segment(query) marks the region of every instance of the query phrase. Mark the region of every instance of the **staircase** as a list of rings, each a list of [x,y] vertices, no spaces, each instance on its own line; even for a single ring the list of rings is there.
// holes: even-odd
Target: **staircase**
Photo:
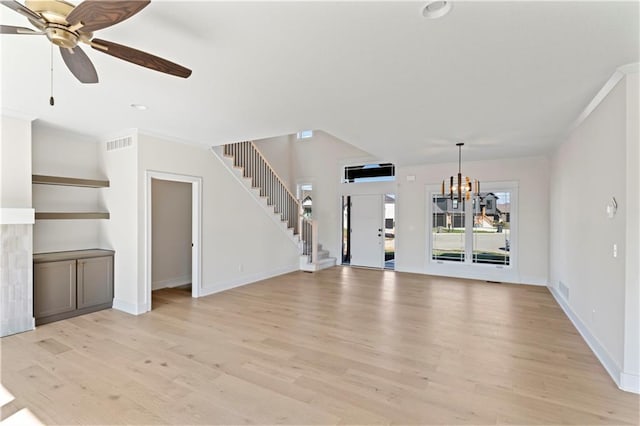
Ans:
[[[293,243],[297,245],[300,251],[300,270],[312,272],[336,265],[336,259],[329,256],[329,252],[322,249],[321,245],[317,243],[317,234],[318,226],[317,222],[303,217],[301,204],[282,181],[257,148],[253,142],[248,141],[213,147],[212,151],[215,155],[245,188],[272,219],[281,226]]]

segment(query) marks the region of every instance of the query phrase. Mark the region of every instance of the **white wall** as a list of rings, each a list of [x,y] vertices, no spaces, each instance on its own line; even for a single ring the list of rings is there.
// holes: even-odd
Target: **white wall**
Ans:
[[[638,300],[637,247],[638,199],[637,170],[639,165],[637,151],[638,137],[637,92],[634,99],[634,109],[628,109],[627,96],[630,90],[637,91],[637,75],[633,82],[622,79],[558,149],[552,159],[551,176],[551,215],[550,242],[551,286],[558,290],[560,281],[570,290],[564,299],[578,327],[615,380],[619,382],[619,374],[627,365],[638,379],[638,326],[637,322]],[[617,200],[619,206],[616,217],[608,219],[605,208],[613,197]],[[635,252],[635,260],[628,257],[628,248]],[[613,256],[613,245],[617,245],[617,257]],[[629,234],[629,227],[635,229],[635,235]],[[625,327],[629,335],[625,336]]]
[[[0,152],[0,208],[23,208],[32,206],[31,163],[31,144],[32,132],[31,121],[1,115],[0,119],[1,137]]]
[[[152,179],[152,286],[154,290],[167,287],[173,287],[191,283],[192,255],[192,189],[189,183]]]
[[[319,241],[335,257],[340,258],[342,217],[340,199],[344,195],[395,193],[397,197],[396,206],[396,270],[429,274],[442,274],[437,265],[427,262],[427,238],[426,185],[439,185],[443,178],[457,170],[457,163],[430,165],[396,167],[396,182],[341,184],[342,166],[385,160],[376,158],[322,131],[316,131],[313,138],[297,141],[294,135],[290,136],[291,162],[291,178],[294,183],[309,182],[313,184],[314,199],[313,214],[320,227]],[[548,281],[548,238],[549,220],[548,181],[549,161],[545,157],[526,158],[464,163],[464,172],[486,183],[512,181],[519,185],[519,261],[517,266],[508,270],[482,274],[482,268],[456,268],[446,272],[450,275],[483,279],[497,279],[502,281],[546,285]],[[278,140],[272,152],[280,152],[285,144]],[[269,141],[259,142],[263,152]],[[413,175],[416,179],[410,182],[406,180],[407,175]],[[286,157],[281,152],[279,158]]]
[[[136,131],[128,131],[115,137],[129,136],[134,140],[130,146],[110,151],[106,151],[106,143],[100,143],[100,158],[102,166],[110,182],[110,187],[102,190],[104,194],[104,202],[110,214],[110,219],[101,221],[100,239],[102,247],[115,250],[114,265],[114,308],[135,314],[146,312],[146,307],[140,302],[138,290],[138,272],[141,267],[138,264],[138,240],[137,236],[139,231],[138,220],[138,155],[139,150]]]
[[[32,159],[33,174],[92,179],[107,179],[99,160],[99,142],[88,137],[50,126],[36,121],[33,126]],[[33,234],[34,253],[57,251],[100,248],[100,220],[40,220],[35,223]],[[48,185],[33,185],[33,205],[37,211],[60,212],[82,212],[105,211],[106,209],[101,197],[102,189],[72,187]]]
[[[289,190],[296,195],[296,182],[293,181],[292,176],[291,145],[297,142],[295,136],[283,136],[259,140],[254,142],[256,146]]]
[[[639,195],[640,181],[640,119],[640,75],[636,72],[627,76],[627,150],[626,154],[627,184],[627,209],[626,254],[625,265],[626,269],[625,280],[625,331],[624,362],[621,382],[622,388],[640,390],[639,378],[640,374],[640,199]]]
[[[319,229],[318,240],[332,257],[336,257],[340,264],[342,219],[340,198],[342,193],[340,180],[343,165],[355,163],[372,159],[369,154],[350,145],[322,131],[314,131],[313,137],[300,140],[295,139],[295,135],[291,136],[291,175],[294,188],[299,183],[313,183],[313,217],[318,223]]]
[[[206,294],[298,269],[298,248],[278,225],[265,213],[212,153],[199,147],[172,142],[145,135],[139,135],[140,161],[138,171],[138,192],[145,193],[145,171],[156,171],[202,177],[202,293]],[[141,196],[134,210],[138,217],[138,228],[143,230],[145,210],[144,200]],[[138,262],[140,266],[144,265],[144,232],[139,232],[138,237]],[[138,299],[146,303],[144,287],[138,286]],[[144,272],[141,268],[138,272],[138,284],[144,283]]]
[[[549,221],[548,179],[549,161],[543,157],[522,158],[472,162],[463,160],[462,167],[463,174],[479,179],[482,186],[494,182],[518,182],[518,264],[513,270],[495,271],[480,267],[466,267],[462,265],[448,268],[447,275],[484,279],[490,279],[516,283],[546,285],[548,281],[548,260],[547,256]],[[396,270],[430,274],[442,274],[440,265],[428,261],[428,220],[426,186],[431,184],[439,189],[442,179],[457,172],[458,163],[398,167],[396,171],[397,188],[396,211]],[[416,180],[408,181],[406,176],[413,176]]]

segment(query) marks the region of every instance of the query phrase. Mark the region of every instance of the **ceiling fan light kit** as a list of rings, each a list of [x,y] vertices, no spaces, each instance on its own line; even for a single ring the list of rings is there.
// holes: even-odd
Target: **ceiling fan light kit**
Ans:
[[[90,84],[98,82],[98,75],[90,59],[80,47],[78,43],[84,43],[98,51],[152,70],[184,78],[191,76],[191,70],[167,60],[133,48],[108,41],[93,38],[94,32],[121,22],[136,14],[149,4],[150,0],[117,1],[87,0],[76,6],[63,0],[26,0],[24,5],[14,0],[0,0],[1,4],[26,17],[37,31],[28,28],[0,25],[0,33],[19,35],[45,35],[52,44],[59,47],[64,62],[73,75],[82,83]]]

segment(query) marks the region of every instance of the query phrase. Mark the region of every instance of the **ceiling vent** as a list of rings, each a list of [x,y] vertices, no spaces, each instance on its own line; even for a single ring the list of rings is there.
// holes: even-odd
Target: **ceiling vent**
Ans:
[[[125,137],[124,137],[113,140],[107,142],[107,151],[111,151],[125,148],[129,147],[133,145],[133,137],[131,136],[127,136]]]

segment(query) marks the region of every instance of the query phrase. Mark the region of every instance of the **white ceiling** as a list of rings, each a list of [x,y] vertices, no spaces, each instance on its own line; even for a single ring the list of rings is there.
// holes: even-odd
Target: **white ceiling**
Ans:
[[[208,145],[289,134],[302,129],[321,129],[387,161],[405,164],[456,161],[455,141],[465,141],[464,159],[481,159],[543,154],[557,142],[618,66],[639,61],[639,2],[456,2],[451,13],[438,21],[424,18],[421,13],[426,2],[186,2],[154,1],[138,15],[113,27],[99,31],[96,36],[162,56],[193,69],[193,75],[185,80],[138,67],[85,47],[101,78],[98,85],[82,85],[66,70],[58,53],[54,52],[54,78],[55,108],[48,105],[50,86],[49,65],[50,45],[43,36],[1,36],[1,105],[4,112],[20,112],[73,131],[98,137],[131,127],[176,139]],[[2,24],[28,26],[25,18],[2,6],[0,16]],[[132,110],[131,103],[147,104],[148,111]]]

